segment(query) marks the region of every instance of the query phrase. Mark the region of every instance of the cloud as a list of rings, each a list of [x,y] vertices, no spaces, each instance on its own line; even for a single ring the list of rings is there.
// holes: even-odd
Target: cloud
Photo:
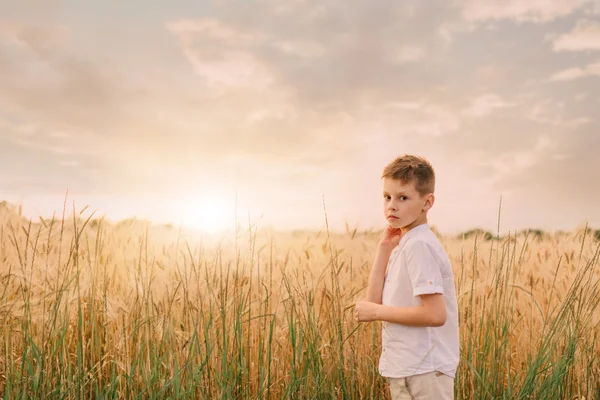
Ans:
[[[485,148],[481,166],[468,174],[506,177],[506,185],[553,159],[570,165],[580,158],[575,149],[563,147],[562,135],[585,132],[595,126],[595,80],[586,80],[567,85],[549,84],[546,78],[574,64],[587,73],[586,63],[569,64],[578,54],[552,52],[552,38],[544,43],[545,26],[528,24],[516,26],[499,20],[545,22],[584,10],[586,2],[507,2],[506,11],[495,2],[461,3],[472,9],[467,20],[446,1],[400,2],[393,0],[342,3],[331,0],[321,2],[265,0],[238,2],[224,0],[206,8],[177,2],[158,5],[144,19],[111,27],[104,22],[119,17],[125,22],[132,7],[124,7],[118,16],[99,4],[90,6],[85,15],[65,4],[60,14],[61,21],[78,21],[67,27],[51,22],[40,24],[34,19],[7,27],[0,39],[0,110],[5,110],[8,127],[0,127],[0,165],[5,172],[20,168],[24,191],[72,190],[75,184],[84,190],[131,194],[161,191],[184,193],[196,187],[239,185],[262,200],[266,208],[283,189],[297,200],[325,190],[340,191],[336,186],[352,177],[342,191],[356,190],[355,199],[365,193],[364,182],[377,174],[381,161],[406,150],[439,157],[442,172],[450,165],[463,165],[470,149]],[[575,104],[573,95],[588,91],[590,98]],[[476,180],[465,183],[485,192]],[[53,21],[55,14],[49,13],[40,20]],[[573,23],[575,15],[559,24]],[[7,180],[18,190],[18,180]],[[538,99],[565,99],[545,103]],[[510,114],[511,118],[485,118]],[[134,33],[119,41],[123,33]],[[351,196],[340,196],[340,204]]]
[[[388,58],[392,64],[401,64],[415,62],[422,60],[426,55],[426,50],[423,48],[415,45],[409,46],[400,46],[394,45],[387,50],[388,54]]]
[[[396,136],[416,134],[438,137],[454,132],[460,127],[460,116],[432,95],[431,100],[421,105],[418,110],[380,119],[381,104],[409,102],[442,86],[446,80],[434,64],[441,62],[434,55],[430,63],[420,63],[439,50],[447,48],[447,44],[437,31],[439,24],[447,18],[444,1],[433,11],[421,4],[407,6],[392,0],[370,5],[359,2],[350,7],[331,1],[316,6],[304,1],[285,2],[258,1],[249,6],[233,7],[229,2],[216,6],[213,18],[173,19],[163,25],[195,76],[202,97],[194,102],[193,117],[188,109],[176,118],[181,126],[198,126],[193,134],[203,138],[193,139],[167,126],[163,129],[175,132],[167,145],[162,141],[151,149],[148,162],[160,153],[164,161],[188,165],[211,164],[228,171],[244,164],[239,174],[253,180],[263,175],[260,165],[284,164],[296,169],[303,164],[325,167],[343,161],[356,152],[360,141],[370,127],[393,120]],[[143,175],[150,177],[155,176],[152,166]]]
[[[479,118],[490,115],[496,110],[500,109],[514,106],[515,104],[504,101],[501,97],[496,94],[492,93],[488,93],[478,97],[472,101],[471,105],[467,108],[463,110],[463,114],[475,118]]]
[[[487,152],[477,151],[471,152],[470,156],[471,162],[479,167],[491,167],[494,172],[492,180],[496,181],[509,175],[516,175],[527,169],[528,169],[541,162],[551,151],[556,149],[557,145],[556,141],[546,136],[540,135],[533,146],[528,149],[523,149],[505,152],[492,156]]]
[[[52,24],[4,23],[0,27],[0,85],[3,89],[3,96],[0,100],[0,107],[15,114],[24,114],[39,123],[46,123],[56,128],[67,130],[81,128],[113,126],[121,118],[114,97],[117,92],[117,86],[102,72],[103,66],[87,59],[78,57],[71,48],[72,33],[62,25]]]
[[[324,55],[326,51],[325,47],[321,44],[315,41],[309,41],[300,40],[296,41],[283,41],[275,43],[275,47],[285,53],[302,58],[316,58],[320,57]]]
[[[546,124],[556,126],[560,126],[575,129],[594,121],[592,119],[584,116],[567,117],[566,114],[568,110],[564,101],[557,101],[550,99],[546,99],[536,103],[526,114],[526,118],[532,121],[542,124]]]
[[[24,14],[29,16],[36,15],[34,16],[43,15],[50,11],[55,11],[60,7],[65,5],[65,0],[22,0],[17,2],[7,1],[2,2],[3,12],[7,15],[15,14],[19,15]]]
[[[272,79],[259,59],[247,48],[257,44],[264,40],[251,33],[242,31],[215,19],[201,19],[197,20],[182,20],[170,22],[166,24],[167,29],[179,39],[182,50],[188,60],[193,66],[197,74],[206,80],[210,87],[245,87],[257,89],[265,88],[272,83]]]
[[[600,181],[600,159],[595,155],[600,142],[596,127],[589,125],[578,132],[576,141],[573,137],[551,138],[552,142],[537,153],[532,149],[534,162],[523,162],[521,167],[506,175],[497,174],[496,188],[503,193],[510,193],[509,207],[522,220],[530,220],[526,224],[532,225],[531,220],[537,220],[538,226],[544,226],[554,230],[561,226],[572,226],[586,221],[591,222],[590,218],[597,218],[597,200],[600,195],[600,186],[593,183]],[[523,204],[533,204],[530,209]],[[539,144],[538,149],[545,147]]]
[[[419,82],[427,80],[433,85],[443,82],[444,78],[438,74],[434,63],[424,65],[419,63],[448,45],[437,28],[453,14],[445,2],[437,2],[434,10],[419,3],[409,5],[388,0],[372,4],[353,2],[350,7],[330,0],[320,4],[299,1],[282,4],[276,1],[260,1],[240,8],[226,4],[216,8],[216,19],[174,20],[165,24],[167,30],[175,36],[185,56],[202,78],[213,83],[211,90],[250,90],[277,91],[296,106],[332,111],[354,111],[366,101],[386,102],[401,96],[406,100],[424,89]],[[245,66],[241,71],[239,65],[243,60]]]
[[[592,0],[511,0],[499,1],[491,0],[487,1],[465,0],[460,0],[456,3],[462,8],[462,14],[467,20],[478,21],[498,20],[507,19],[519,22],[525,22],[544,23],[552,21],[558,18],[567,16],[586,5],[590,4]]]
[[[586,19],[578,21],[574,29],[570,32],[559,36],[553,40],[553,49],[556,51],[579,51],[600,50],[600,21],[588,20]]]
[[[70,160],[61,160],[60,162],[59,160],[59,165],[63,166],[64,167],[75,167],[79,165],[79,162]]]
[[[409,137],[416,135],[421,135],[433,137],[441,137],[454,133],[461,127],[462,121],[460,115],[450,105],[431,100],[414,102],[392,102],[382,105],[374,105],[364,108],[357,119],[366,125],[356,136],[363,136],[373,134],[399,138],[401,140],[405,140]]]
[[[582,68],[571,68],[558,72],[554,74],[550,77],[550,81],[570,81],[590,76],[600,76],[600,62],[596,62],[598,63],[591,64]]]
[[[436,105],[425,105],[422,110],[422,122],[416,122],[411,126],[406,126],[405,131],[434,136],[435,138],[458,130],[461,124],[460,118],[453,112],[442,106]]]

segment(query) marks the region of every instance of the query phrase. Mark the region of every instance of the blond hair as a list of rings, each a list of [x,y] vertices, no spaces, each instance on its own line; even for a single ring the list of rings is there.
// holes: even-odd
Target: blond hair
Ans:
[[[404,155],[396,158],[385,167],[381,178],[388,178],[402,181],[404,183],[409,183],[414,182],[416,189],[419,193],[421,197],[430,193],[434,193],[435,187],[435,172],[430,162],[423,157],[412,155]]]

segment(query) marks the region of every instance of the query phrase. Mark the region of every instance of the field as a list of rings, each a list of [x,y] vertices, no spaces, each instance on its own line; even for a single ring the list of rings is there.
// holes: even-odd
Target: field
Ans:
[[[248,226],[227,237],[202,237],[172,228],[131,220],[112,224],[68,212],[53,220],[24,221],[8,204],[0,206],[0,391],[6,399],[44,398],[79,399],[119,398],[174,399],[389,398],[386,382],[376,373],[381,339],[379,323],[359,324],[353,320],[352,305],[363,295],[379,232],[277,232]],[[591,229],[583,228],[561,233],[521,232],[500,237],[475,230],[461,235],[440,237],[453,263],[460,309],[461,359],[455,388],[458,399],[600,399],[600,344],[596,339],[600,332],[599,235]]]

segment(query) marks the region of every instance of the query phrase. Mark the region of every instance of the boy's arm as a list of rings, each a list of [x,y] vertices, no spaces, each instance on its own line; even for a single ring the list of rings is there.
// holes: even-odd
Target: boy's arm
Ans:
[[[429,326],[436,327],[444,325],[446,321],[446,308],[444,299],[441,293],[421,295],[422,305],[411,307],[402,307],[388,306],[366,301],[358,302],[354,313],[358,322],[382,321],[400,324],[407,326],[415,326],[422,327]]]
[[[380,306],[376,312],[377,320],[411,326],[431,326],[435,327],[444,325],[447,317],[446,312],[446,305],[442,294],[429,294],[425,295],[421,295],[422,302],[422,306],[407,307]]]
[[[366,293],[366,301],[378,304],[382,304],[382,295],[387,265],[393,249],[395,247],[389,245],[379,244],[377,250],[374,262],[370,273],[368,286]]]
[[[356,319],[360,321],[372,321],[377,320],[401,324],[408,326],[441,326],[445,324],[446,318],[446,308],[444,298],[443,280],[438,259],[434,256],[434,249],[425,241],[417,240],[409,243],[405,246],[407,269],[412,288],[412,294],[421,298],[421,305],[405,307],[387,306],[371,303],[357,304],[357,310]]]

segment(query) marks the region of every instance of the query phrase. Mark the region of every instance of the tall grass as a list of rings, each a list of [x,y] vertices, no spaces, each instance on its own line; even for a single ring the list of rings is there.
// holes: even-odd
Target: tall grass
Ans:
[[[0,391],[6,399],[47,398],[242,399],[389,398],[386,382],[377,372],[380,343],[380,324],[355,324],[351,308],[365,288],[377,233],[351,231],[344,235],[328,232],[267,234],[251,226],[234,238],[192,240],[183,233],[127,224],[117,226],[77,215],[67,217],[64,212],[61,218],[35,224],[0,214],[0,341]],[[600,292],[598,268],[599,244],[586,231],[582,234],[540,240],[521,235],[491,240],[446,238],[442,240],[453,260],[460,312],[461,360],[456,381],[457,399],[527,399],[600,398],[598,327]]]

